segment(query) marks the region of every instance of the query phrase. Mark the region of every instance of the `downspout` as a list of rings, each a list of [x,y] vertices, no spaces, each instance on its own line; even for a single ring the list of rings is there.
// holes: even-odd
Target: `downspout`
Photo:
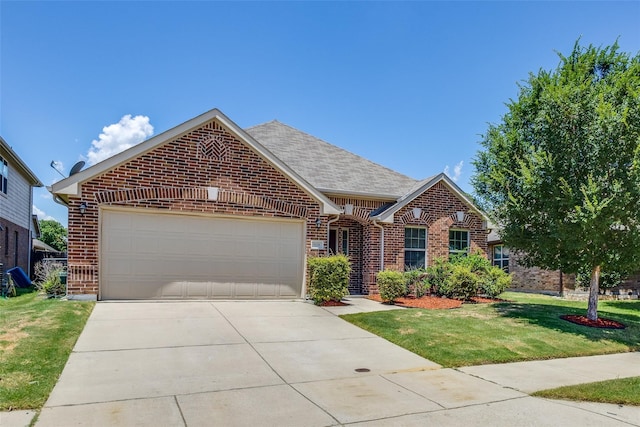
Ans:
[[[327,245],[327,255],[329,255],[329,250],[330,250],[329,246],[330,228],[330,224],[339,220],[340,216],[341,215],[336,215],[335,218],[327,220],[327,225],[326,237]],[[336,240],[337,238],[338,237],[336,233]]]
[[[381,230],[380,249],[380,270],[378,271],[383,271],[384,269],[384,229],[382,225],[378,224],[377,220],[373,220],[373,225]]]

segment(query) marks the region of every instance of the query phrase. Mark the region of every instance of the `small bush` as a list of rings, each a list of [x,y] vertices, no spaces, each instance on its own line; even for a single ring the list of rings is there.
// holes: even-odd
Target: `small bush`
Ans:
[[[421,268],[417,269],[412,269],[404,272],[404,277],[406,286],[406,290],[407,294],[413,294],[417,298],[418,298],[424,295],[430,287],[428,280],[427,281],[428,276],[425,269]]]
[[[390,270],[385,270],[377,273],[377,283],[380,295],[383,301],[387,301],[393,303],[395,299],[406,295],[407,290],[406,285],[405,278],[402,272]]]
[[[8,273],[6,276],[6,282],[2,284],[2,278],[0,275],[0,284],[2,287],[2,294],[1,296],[9,298],[12,297],[16,297],[17,293],[15,285],[10,275]]]
[[[63,264],[52,262],[38,262],[34,268],[34,274],[36,279],[35,286],[38,291],[45,294],[50,297],[55,297],[64,295],[66,292],[66,284],[62,282],[61,277],[62,274],[66,274]]]
[[[479,279],[478,275],[473,272],[469,266],[465,265],[453,265],[450,274],[438,289],[439,294],[446,297],[456,299],[468,300],[472,297],[477,295]]]
[[[473,273],[477,274],[482,275],[488,272],[492,267],[490,260],[483,255],[482,252],[477,251],[467,256],[453,256],[450,261],[452,265],[462,265],[468,267]]]
[[[339,301],[344,297],[349,295],[348,287],[351,268],[348,257],[342,254],[332,255],[333,256],[309,258],[309,281],[308,292],[311,298],[317,305],[327,301]]]
[[[496,297],[512,285],[512,276],[508,274],[503,270],[496,266],[491,266],[487,272],[480,278],[480,292],[490,298],[494,298]]]
[[[614,272],[600,271],[599,289],[603,292],[609,289],[611,289],[621,284],[624,279],[623,275],[618,272]],[[583,289],[589,289],[591,280],[591,269],[589,266],[585,266],[579,269],[575,279],[576,281],[576,285]]]
[[[441,257],[434,260],[433,265],[429,266],[426,270],[427,275],[426,280],[428,284],[435,293],[439,292],[438,290],[444,283],[451,273],[452,265],[444,258]]]

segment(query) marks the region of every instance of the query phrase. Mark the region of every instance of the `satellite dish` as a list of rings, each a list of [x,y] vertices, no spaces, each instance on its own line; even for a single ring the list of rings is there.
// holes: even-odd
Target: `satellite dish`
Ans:
[[[72,176],[78,173],[84,167],[85,163],[84,161],[79,161],[72,167],[70,171],[69,176]]]

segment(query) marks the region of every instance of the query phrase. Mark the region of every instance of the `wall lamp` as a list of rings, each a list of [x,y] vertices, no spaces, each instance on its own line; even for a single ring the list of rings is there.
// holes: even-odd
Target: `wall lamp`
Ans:
[[[79,206],[79,210],[81,215],[84,216],[86,212],[87,208],[87,203],[85,202],[81,202]]]
[[[322,224],[322,221],[320,217],[318,217],[315,222],[316,228],[320,229]]]

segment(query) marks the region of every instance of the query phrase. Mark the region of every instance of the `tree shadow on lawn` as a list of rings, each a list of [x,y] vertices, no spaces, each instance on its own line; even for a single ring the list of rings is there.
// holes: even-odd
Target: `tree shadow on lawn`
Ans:
[[[583,326],[575,324],[559,318],[563,315],[586,315],[586,308],[526,303],[508,302],[510,303],[498,303],[494,305],[497,314],[503,317],[517,319],[535,325],[565,333],[582,336],[592,341],[600,341],[604,340],[613,341],[629,346],[634,351],[640,350],[640,316],[632,314],[611,312],[604,310],[600,307],[599,313],[600,317],[618,321],[625,325],[626,329],[608,329]]]
[[[601,302],[604,306],[615,307],[613,308],[632,310],[637,310],[638,312],[637,317],[638,315],[638,321],[640,321],[640,300],[633,301],[627,300],[606,300]]]

